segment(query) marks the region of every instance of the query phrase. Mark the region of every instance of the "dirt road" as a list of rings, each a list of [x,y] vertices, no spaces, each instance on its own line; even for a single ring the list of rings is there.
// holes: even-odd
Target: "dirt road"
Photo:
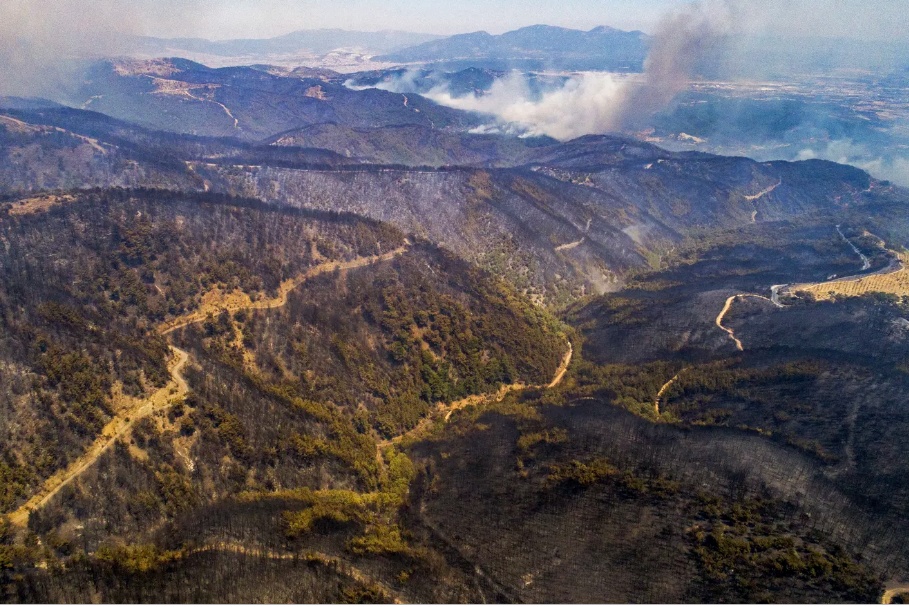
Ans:
[[[687,366],[681,370],[663,385],[659,390],[656,396],[654,403],[654,407],[656,415],[659,416],[660,414],[660,410],[659,406],[660,400],[665,393],[678,379],[683,372],[689,368]]]
[[[168,366],[172,381],[146,399],[136,401],[134,405],[118,412],[105,427],[100,435],[84,453],[64,469],[57,472],[45,481],[41,490],[15,511],[8,516],[10,521],[14,526],[24,527],[27,523],[30,512],[43,506],[64,487],[92,465],[119,439],[128,433],[137,421],[158,411],[167,409],[173,401],[183,399],[188,391],[188,386],[181,373],[188,360],[188,353],[171,345],[173,356]]]
[[[716,318],[715,323],[719,328],[728,334],[735,344],[736,348],[740,351],[743,351],[743,347],[742,343],[735,335],[733,330],[726,327],[722,324],[723,319],[730,309],[732,304],[740,295],[733,295],[726,299],[724,306]]]
[[[781,185],[781,178],[778,182],[768,187],[753,195],[747,195],[743,197],[749,201],[753,201],[757,200],[766,195],[772,192]]]
[[[367,257],[361,257],[345,262],[330,261],[315,266],[299,276],[283,281],[279,287],[278,294],[275,298],[253,302],[246,294],[227,294],[212,301],[206,302],[196,311],[165,323],[159,327],[159,333],[165,335],[183,327],[203,321],[211,314],[218,313],[223,310],[230,312],[236,312],[242,310],[250,310],[269,309],[281,307],[286,304],[289,293],[306,281],[318,276],[338,270],[347,270],[362,267],[383,261],[387,261],[407,251],[410,245],[408,243],[389,252],[379,255]]]
[[[893,599],[898,595],[904,593],[909,594],[909,585],[902,585],[900,586],[892,586],[887,588],[881,598],[881,604],[891,604]]]
[[[764,296],[748,293],[741,293],[729,297],[715,320],[715,324],[722,330],[728,334],[735,344],[738,351],[743,351],[743,344],[735,335],[733,330],[724,326],[722,322],[725,316],[729,311],[734,301],[740,298],[753,298],[767,301],[773,304],[777,307],[785,307],[772,297],[770,298]]]
[[[125,436],[139,420],[169,407],[173,401],[182,400],[188,392],[189,388],[181,373],[189,358],[188,353],[174,346],[170,346],[173,356],[168,366],[172,381],[145,399],[133,401],[127,408],[117,412],[88,450],[67,466],[47,479],[38,493],[9,515],[10,522],[17,527],[25,527],[31,512],[43,506],[65,486],[94,464],[117,440]],[[405,252],[409,248],[408,244],[381,255],[357,258],[346,262],[327,262],[314,267],[298,277],[284,281],[280,286],[278,295],[275,299],[253,302],[248,296],[236,298],[226,307],[219,307],[213,304],[203,306],[200,310],[176,319],[159,327],[159,333],[165,335],[190,324],[204,321],[210,313],[216,310],[264,309],[280,307],[286,304],[289,292],[307,280],[319,275],[337,270],[352,269],[391,259]]]
[[[393,444],[397,444],[407,438],[419,435],[429,427],[437,419],[442,418],[446,423],[453,413],[470,405],[477,405],[490,402],[500,402],[511,392],[532,388],[536,389],[553,388],[559,385],[564,378],[573,356],[573,347],[570,341],[567,341],[568,347],[557,370],[551,382],[546,385],[528,385],[521,383],[503,385],[495,392],[472,395],[447,404],[438,403],[435,410],[425,417],[412,429],[404,433],[377,443],[378,457],[381,458],[381,450]]]
[[[861,252],[844,234],[841,229],[841,225],[835,225],[836,230],[840,236],[852,249],[860,258],[862,262],[861,270],[864,271],[871,267],[871,263],[868,257]]]

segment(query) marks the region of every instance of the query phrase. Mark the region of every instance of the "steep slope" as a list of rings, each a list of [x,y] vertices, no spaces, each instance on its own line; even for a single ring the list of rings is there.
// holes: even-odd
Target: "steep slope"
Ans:
[[[409,448],[417,469],[409,527],[461,556],[513,602],[636,602],[875,602],[895,594],[909,571],[906,530],[909,458],[900,449],[909,421],[903,402],[908,385],[905,364],[909,351],[906,302],[885,296],[844,299],[836,302],[788,301],[780,307],[769,301],[770,287],[797,276],[825,278],[828,274],[862,271],[862,259],[840,234],[860,234],[862,222],[886,222],[896,248],[906,242],[905,198],[840,210],[841,231],[824,216],[751,225],[730,231],[700,233],[678,251],[661,271],[644,274],[623,290],[578,307],[569,317],[583,337],[566,380],[554,390],[508,396],[501,403],[455,412],[446,428]],[[713,320],[729,295],[742,292],[723,322],[744,344],[741,352]],[[873,238],[854,241],[875,268],[885,263]],[[892,580],[893,592],[885,594],[885,580]]]
[[[156,325],[200,307],[213,288],[240,289],[253,295],[275,291],[283,281],[319,262],[313,255],[330,255],[339,260],[401,243],[398,232],[360,220],[261,209],[248,202],[231,203],[224,198],[158,193],[131,194],[121,191],[98,191],[6,204],[0,227],[3,235],[4,382],[4,418],[18,421],[3,427],[4,512],[20,502],[37,481],[63,466],[97,436],[115,413],[167,383],[167,343],[153,330]],[[253,250],[246,250],[247,235],[243,230],[258,231]],[[200,230],[214,229],[205,248],[200,248]],[[279,225],[288,216],[288,226]]]
[[[265,141],[162,132],[86,111],[38,105],[0,112],[7,181],[0,183],[0,528],[0,598],[7,601],[244,600],[463,602],[873,601],[883,595],[885,580],[909,580],[907,417],[909,310],[904,300],[884,293],[820,302],[779,288],[883,269],[909,241],[906,193],[851,167],[825,162],[768,162],[668,151],[626,138],[593,135],[563,143],[453,132],[421,123],[393,123],[413,100],[399,95],[373,97],[392,110],[334,110],[340,121],[271,133],[284,118],[255,104],[284,94],[329,104],[332,82],[253,70],[214,70],[168,61],[112,65],[125,103],[148,82],[185,105],[179,128],[214,129],[209,109],[242,123],[218,92],[234,86]],[[192,190],[61,189],[109,184]],[[294,105],[287,123],[312,116]],[[563,325],[541,303],[566,311]]]
[[[444,557],[401,534],[398,521],[410,478],[409,459],[377,444],[415,427],[435,404],[495,390],[502,384],[546,384],[555,376],[567,346],[554,321],[485,273],[428,244],[411,244],[391,227],[346,215],[278,209],[245,200],[164,192],[116,190],[62,195],[50,203],[7,203],[0,224],[2,276],[2,417],[8,421],[0,438],[3,511],[11,514],[12,532],[0,522],[3,591],[38,601],[76,588],[47,583],[38,565],[64,561],[72,583],[91,570],[109,600],[124,591],[105,572],[160,579],[160,596],[175,596],[173,572],[200,570],[216,576],[225,559],[249,568],[245,592],[265,592],[275,561],[309,559],[312,572],[283,591],[325,600],[335,597],[321,585],[339,572],[350,590],[394,598],[399,590],[416,600],[471,600],[475,595],[468,577],[447,565]],[[445,571],[449,581],[431,587],[396,576],[401,559],[411,568]],[[241,541],[203,512],[228,512],[245,510],[233,524],[259,530]],[[20,544],[25,522],[50,550]],[[341,504],[343,521],[321,513],[332,503]],[[13,583],[8,565],[30,580]],[[13,509],[34,494],[30,511]],[[179,357],[167,365],[169,344]]]
[[[22,121],[12,115],[0,115],[0,194],[57,189],[96,187],[134,187],[139,186],[193,189],[199,186],[182,162],[175,158],[156,157],[142,150],[128,149],[56,126]]]
[[[865,200],[889,196],[887,188],[856,169],[819,161],[757,163],[747,159],[672,152],[626,138],[587,136],[565,143],[500,136],[451,133],[418,125],[362,129],[341,125],[320,125],[289,131],[262,146],[233,139],[179,135],[145,129],[95,113],[69,109],[6,110],[8,142],[2,150],[21,161],[9,163],[10,179],[1,189],[8,193],[63,186],[133,185],[220,191],[298,207],[357,212],[424,236],[504,278],[523,291],[548,303],[561,304],[586,293],[613,290],[630,269],[655,263],[687,235],[697,230],[723,228],[834,210]],[[486,170],[443,167],[437,170],[375,164],[390,161],[452,165],[496,165]],[[61,173],[60,162],[74,169]]]
[[[553,145],[554,141],[548,138],[521,138],[445,131],[418,125],[404,125],[379,128],[357,128],[336,124],[319,124],[283,133],[268,141],[274,146],[280,147],[295,146],[330,150],[361,163],[437,167],[449,165],[510,166],[521,164],[534,156],[538,148]]]
[[[786,479],[797,473],[804,484],[814,471],[810,461],[758,438],[731,431],[697,428],[691,430],[645,421],[610,405],[608,393],[580,398],[555,399],[564,406],[546,405],[554,396],[509,400],[484,412],[456,416],[445,435],[415,446],[412,454],[420,472],[414,486],[411,527],[450,547],[505,591],[512,602],[630,603],[787,601],[798,602],[875,602],[883,592],[877,571],[861,554],[864,546],[849,545],[829,530],[853,513],[846,511],[836,520],[824,520],[823,503],[794,498],[799,489]],[[823,488],[823,481],[812,479],[811,490]]]
[[[593,363],[579,375],[576,396],[610,396],[613,404],[648,419],[693,428],[722,428],[746,440],[773,443],[806,459],[804,472],[783,473],[772,485],[781,497],[808,509],[815,527],[859,553],[889,578],[903,579],[909,566],[905,534],[894,531],[909,506],[906,478],[909,460],[896,446],[909,423],[901,398],[907,388],[905,361],[909,353],[905,301],[884,294],[825,301],[772,297],[772,286],[858,272],[872,272],[888,264],[874,238],[859,241],[872,266],[863,270],[863,261],[828,217],[756,225],[744,230],[707,235],[683,248],[667,269],[642,276],[622,291],[579,307],[570,318],[585,336],[584,356]],[[882,206],[873,203],[840,211],[844,234],[861,233],[860,227],[882,214]],[[892,232],[905,234],[906,218],[892,221]],[[905,200],[891,203],[905,209]],[[747,465],[748,474],[759,474]]]
[[[371,87],[382,88],[391,84],[396,85],[396,90],[405,93],[411,92],[423,94],[439,88],[446,90],[456,97],[472,94],[478,95],[488,91],[495,81],[507,75],[506,71],[470,67],[465,69],[452,72],[428,68],[419,69],[412,67],[398,67],[360,72],[337,77],[338,81],[354,88],[366,88]]]
[[[829,163],[765,163],[695,154],[674,154],[628,140],[593,136],[565,144],[535,148],[528,168],[490,170],[456,169],[424,171],[361,168],[351,173],[271,167],[191,165],[214,189],[305,208],[342,209],[389,222],[442,244],[462,257],[505,277],[524,290],[551,303],[564,302],[583,293],[609,291],[630,268],[652,263],[693,230],[746,225],[755,222],[835,209],[863,199],[872,180],[862,171]],[[753,195],[780,181],[780,186],[758,199]]]
[[[74,186],[85,187],[113,180],[116,173],[131,174],[125,170],[109,166],[117,158],[124,157],[143,167],[135,171],[152,178],[156,171],[168,170],[186,172],[185,161],[196,160],[225,163],[269,163],[281,166],[313,166],[328,168],[359,163],[327,149],[289,145],[277,146],[242,141],[232,137],[211,137],[180,134],[146,128],[96,112],[64,107],[0,110],[0,120],[8,132],[3,145],[9,158],[16,158],[22,154],[22,148],[31,147],[39,160],[84,143],[95,143],[94,151],[100,153],[106,150],[112,158],[106,158],[96,154],[91,165],[80,171],[74,169],[61,171],[58,163],[32,161],[26,168],[48,180],[70,179]],[[11,174],[9,181],[0,184],[0,188],[8,192],[34,191],[40,188],[38,179],[29,180]],[[190,188],[177,177],[170,176],[174,186],[189,189],[202,186],[197,177]],[[40,135],[54,132],[61,136],[54,138]],[[69,142],[63,134],[80,141]],[[10,170],[18,165],[10,162]],[[165,179],[158,179],[165,186]]]

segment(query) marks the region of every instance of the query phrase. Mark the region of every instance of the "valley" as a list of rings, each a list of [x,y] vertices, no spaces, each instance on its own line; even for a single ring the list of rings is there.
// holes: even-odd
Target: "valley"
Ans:
[[[637,360],[655,366],[651,387],[642,389],[589,379],[604,372],[601,347],[611,338],[594,336],[585,321],[575,318],[579,305],[595,309],[601,301],[619,301],[664,271],[670,275],[639,292],[661,299],[660,289],[683,284],[685,296],[715,301],[720,315],[704,319],[743,355],[764,347],[747,325],[742,326],[742,313],[759,314],[755,305],[790,313],[802,305],[789,301],[801,276],[849,274],[855,267],[855,252],[839,229],[830,229],[826,216],[850,211],[835,205],[813,205],[795,211],[807,197],[781,176],[794,168],[773,166],[781,177],[758,177],[760,200],[766,205],[754,223],[750,206],[756,189],[751,176],[726,201],[744,201],[741,210],[728,206],[698,210],[699,217],[714,222],[697,245],[682,213],[667,200],[667,211],[652,203],[638,217],[627,219],[628,205],[607,202],[624,182],[617,172],[592,170],[590,155],[613,154],[611,162],[637,163],[623,158],[629,143],[600,140],[580,143],[580,149],[556,153],[548,149],[542,166],[558,167],[550,176],[520,168],[436,170],[361,166],[355,169],[270,167],[268,163],[222,165],[189,161],[199,190],[172,207],[158,207],[157,199],[180,200],[181,194],[161,190],[61,194],[13,200],[0,224],[9,230],[67,219],[82,239],[92,233],[75,217],[92,212],[98,202],[111,219],[130,215],[115,210],[130,207],[133,215],[153,223],[128,233],[116,253],[145,283],[122,308],[128,314],[151,314],[142,329],[181,355],[164,366],[159,388],[130,408],[114,410],[95,438],[66,466],[24,492],[10,518],[10,538],[33,532],[64,543],[63,553],[42,551],[33,557],[50,564],[81,544],[92,568],[103,567],[112,533],[98,524],[102,520],[114,520],[118,545],[159,545],[146,572],[232,551],[239,559],[296,561],[301,553],[312,562],[335,568],[352,584],[374,588],[378,596],[412,600],[416,597],[477,596],[463,595],[481,566],[486,591],[541,600],[547,596],[546,573],[532,566],[517,577],[524,581],[508,582],[509,575],[461,540],[452,539],[444,525],[464,525],[460,514],[448,517],[446,524],[434,519],[433,500],[418,487],[436,466],[432,446],[487,426],[489,414],[518,419],[522,429],[517,441],[518,478],[535,478],[545,468],[537,459],[567,443],[562,427],[539,415],[546,407],[601,407],[604,398],[615,398],[612,406],[639,414],[646,424],[728,428],[729,409],[702,403],[693,408],[684,402],[704,373],[714,373],[716,352],[729,357],[729,346],[707,332],[690,334],[686,345],[648,355],[649,334],[617,322],[612,325],[635,343],[614,362]],[[451,240],[464,216],[475,225],[515,216],[515,229],[539,229],[549,216],[551,235],[540,237],[538,250],[521,243],[525,252],[540,251],[534,264],[553,256],[553,265],[525,278],[513,272],[519,265],[505,256],[476,276],[503,281],[506,306],[527,306],[526,317],[541,326],[525,336],[526,346],[513,343],[517,333],[488,332],[485,348],[496,343],[502,358],[494,364],[481,362],[485,354],[466,365],[452,330],[432,316],[444,313],[461,324],[472,316],[455,300],[427,316],[418,308],[399,317],[396,307],[422,301],[431,311],[436,304],[419,294],[440,277],[439,272],[461,285],[475,271],[431,252],[435,241],[468,260],[482,260],[495,233],[460,245]],[[293,249],[275,247],[272,240],[258,246],[284,259],[279,265],[264,258],[256,263],[270,263],[266,284],[240,269],[254,259],[249,253],[234,254],[232,270],[197,288],[180,311],[154,302],[168,300],[181,291],[168,264],[175,257],[151,237],[207,224],[206,213],[256,217],[270,240],[280,233],[292,236],[269,216],[351,225],[342,240],[326,240],[325,230],[300,232],[304,240]],[[866,463],[860,446],[863,409],[852,407],[848,446],[825,437],[822,442],[795,419],[787,424],[800,430],[771,431],[752,422],[741,439],[767,441],[771,460],[781,457],[824,487],[827,478],[813,458],[839,466],[836,484],[850,479]],[[789,493],[788,484],[776,479],[764,490],[746,489],[769,500],[782,500],[821,517],[822,544],[857,551],[856,537],[834,530],[842,515],[866,521],[863,508],[848,491],[836,490],[835,508]],[[582,280],[592,280],[584,264],[603,251],[634,247],[612,295],[585,295],[585,289],[567,290],[555,298],[552,281],[559,267],[573,267]],[[450,227],[436,218],[430,223],[419,206],[401,216],[401,204],[388,202],[397,188],[406,188],[408,205],[421,204],[421,191],[465,192],[468,204],[453,211]],[[452,583],[432,590],[396,580],[384,572],[388,560],[406,557],[422,568],[440,568],[454,576]],[[655,473],[623,472],[626,486],[662,487],[695,479],[684,460]],[[842,185],[808,185],[851,195],[859,206],[898,195],[893,189],[870,195],[862,180],[844,172]],[[743,258],[772,264],[758,279],[750,279],[728,252],[710,262],[716,246],[724,247],[724,234],[736,234],[734,247],[743,247]],[[592,486],[615,477],[610,466],[579,453],[570,474],[592,475]],[[672,309],[679,295],[670,297],[653,328],[668,347],[677,336],[678,326],[661,324],[678,317]],[[881,546],[869,558],[887,571],[902,571],[898,549]],[[550,294],[541,300],[549,310],[567,306],[563,321],[547,329],[549,311],[519,302],[537,292]],[[227,236],[226,244],[244,250],[249,218],[216,232]],[[111,471],[128,484],[126,493],[108,492],[103,501],[96,501],[103,477]],[[218,515],[209,522],[196,521],[196,508],[238,510],[240,519]],[[768,380],[787,366],[810,369],[810,362],[764,361]],[[269,191],[283,192],[266,204],[236,199],[217,192],[257,196]],[[707,597],[692,587],[680,594],[663,594],[655,588],[635,596]],[[138,575],[128,551],[117,557],[126,576]],[[454,370],[466,379],[479,372],[482,379],[446,386]],[[660,270],[646,269],[649,251],[661,251]],[[791,285],[773,292],[778,301],[757,294],[772,283]],[[520,353],[544,346],[550,363]],[[140,511],[130,494],[161,505]],[[593,586],[578,594],[578,601],[603,596]],[[556,196],[573,196],[582,206],[555,204]],[[804,269],[773,270],[773,265],[808,262]],[[375,358],[376,339],[384,342],[389,359]],[[235,526],[251,515],[247,535],[236,536]],[[728,269],[703,274],[697,269],[700,262]],[[254,420],[266,415],[277,422],[274,427],[258,427]],[[234,478],[228,482],[212,473],[227,466]],[[542,485],[555,498],[567,489],[560,485]],[[374,196],[385,196],[386,204],[372,208],[366,202]],[[418,499],[420,514],[408,514],[404,505]],[[681,272],[704,277],[679,281],[670,274]],[[679,157],[659,164],[683,166],[692,161]],[[576,556],[572,567],[580,567],[595,554]],[[806,250],[823,251],[826,256],[810,262]],[[873,535],[879,527],[862,522],[857,528]],[[706,561],[676,562],[672,567],[696,567]],[[740,439],[721,435],[716,448]],[[185,261],[199,255],[181,244]],[[524,372],[515,368],[515,357],[524,356]],[[256,524],[258,510],[275,512]],[[877,388],[886,403],[888,381]],[[377,308],[368,298],[384,292]],[[370,228],[354,227],[361,221],[377,222]],[[372,229],[379,240],[361,240]],[[347,387],[329,378],[348,377]],[[217,497],[201,499],[203,488]],[[631,505],[637,493],[623,493]],[[294,249],[299,261],[284,257]],[[386,287],[365,286],[378,279]],[[846,249],[852,255],[848,260],[838,257]],[[377,504],[375,511],[363,510],[366,504]],[[359,342],[359,352],[344,345]],[[724,503],[724,488],[714,497]],[[360,214],[372,216],[370,220],[355,219]],[[836,448],[846,460],[835,459]],[[435,482],[450,483],[450,475]]]
[[[909,428],[909,191],[888,176],[901,148],[900,74],[879,75],[841,46],[806,40],[802,60],[820,71],[831,60],[860,67],[827,78],[790,75],[766,46],[769,79],[724,77],[739,55],[709,56],[744,41],[682,11],[670,32],[533,25],[499,33],[434,34],[308,30],[261,40],[123,36],[122,55],[73,59],[70,76],[38,98],[0,94],[0,600],[12,603],[893,603],[906,600],[909,571],[909,457],[903,445]],[[883,61],[899,61],[901,50],[877,42]],[[818,158],[863,159],[861,167]]]

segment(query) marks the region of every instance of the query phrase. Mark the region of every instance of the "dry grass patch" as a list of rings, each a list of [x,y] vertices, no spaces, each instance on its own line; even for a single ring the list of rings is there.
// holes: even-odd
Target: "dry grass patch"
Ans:
[[[48,194],[20,200],[12,203],[9,209],[9,215],[26,215],[43,213],[57,206],[75,201],[75,197],[70,195],[64,195]]]

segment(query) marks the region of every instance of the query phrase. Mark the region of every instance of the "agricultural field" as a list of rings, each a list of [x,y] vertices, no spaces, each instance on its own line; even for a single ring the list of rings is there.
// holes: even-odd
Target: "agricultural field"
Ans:
[[[885,293],[900,296],[909,296],[909,270],[906,265],[909,261],[909,253],[904,251],[895,254],[899,257],[899,265],[897,269],[888,272],[847,279],[811,284],[794,285],[790,290],[794,292],[805,292],[810,293],[818,300],[828,300],[840,296],[854,297],[872,293]]]

